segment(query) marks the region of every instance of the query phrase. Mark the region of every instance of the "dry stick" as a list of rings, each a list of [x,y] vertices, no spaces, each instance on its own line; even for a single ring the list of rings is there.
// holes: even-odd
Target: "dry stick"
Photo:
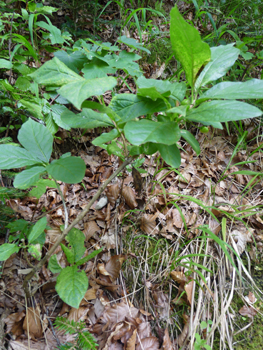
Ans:
[[[36,272],[40,270],[45,263],[54,253],[57,248],[60,244],[65,238],[71,229],[80,221],[81,221],[88,212],[93,204],[100,196],[110,182],[125,168],[128,164],[132,162],[132,158],[127,158],[123,163],[104,183],[85,208],[82,213],[78,215],[78,216],[62,233],[62,234],[45,256],[32,270],[25,278],[23,283],[23,287],[25,291],[26,297],[28,298],[32,295],[29,291],[28,284]]]

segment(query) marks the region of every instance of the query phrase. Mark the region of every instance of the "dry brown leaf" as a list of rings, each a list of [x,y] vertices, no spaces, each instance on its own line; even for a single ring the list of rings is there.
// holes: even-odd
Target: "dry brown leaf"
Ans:
[[[215,218],[210,217],[209,220],[209,228],[215,235],[219,235],[218,234],[221,230],[221,226]]]
[[[143,180],[140,173],[136,168],[132,167],[132,171],[133,181],[134,186],[137,193],[140,194],[142,189],[143,184]]]
[[[136,328],[133,332],[132,336],[130,338],[127,343],[126,350],[135,350],[136,338],[137,334],[137,330]]]
[[[189,281],[189,277],[187,277],[183,271],[179,271],[173,270],[175,271],[171,271],[170,276],[171,274],[172,279],[176,281],[177,283],[182,284],[180,283],[185,283]]]
[[[184,343],[188,335],[189,329],[189,322],[187,322],[184,326],[182,333],[180,334],[176,340],[177,340],[179,347],[181,347]]]
[[[35,308],[31,307],[28,307],[26,311],[26,315],[23,324],[23,329],[25,330],[26,334],[29,332],[30,336],[34,339],[40,338],[42,335],[42,329],[40,315],[40,309],[37,305]]]
[[[158,232],[158,230],[156,228],[156,219],[157,215],[146,214],[142,216],[140,222],[140,226],[141,230],[148,234],[157,234]],[[158,215],[158,212],[157,213]]]
[[[254,303],[258,300],[257,299],[254,294],[255,293],[249,292],[248,298],[251,304],[252,303],[253,304]]]
[[[180,213],[178,209],[173,209],[170,211],[170,215],[173,219],[173,225],[177,228],[182,228],[183,224],[183,221]]]
[[[114,255],[116,256],[112,256],[106,264],[105,268],[111,277],[112,282],[114,282],[119,276],[120,271],[123,263],[125,261],[126,257],[125,255]]]
[[[19,312],[11,314],[4,319],[6,320],[4,320],[7,326],[6,333],[11,333],[15,336],[23,335],[24,331],[22,327],[23,323],[23,319],[25,315],[25,312],[23,311],[21,312]]]
[[[110,275],[109,273],[105,268],[105,267],[104,263],[98,263],[97,265],[97,269],[100,274],[105,276],[109,276]]]
[[[97,232],[100,232],[100,229],[98,225],[97,225],[95,221],[88,221],[90,222],[85,222],[84,224],[84,228],[83,232],[87,241],[88,240]]]
[[[191,305],[192,299],[192,292],[194,281],[190,281],[189,283],[185,284],[184,288],[187,296],[187,299],[190,305]]]
[[[239,230],[233,230],[230,234],[234,239],[236,243],[239,254],[242,254],[244,251],[246,247],[247,242],[252,242],[252,238],[251,231],[249,230],[244,231],[246,232],[242,232]]]
[[[172,343],[170,339],[168,330],[166,327],[163,340],[162,350],[174,350]]]
[[[156,308],[159,314],[160,319],[164,319],[164,318],[168,319],[169,317],[169,313],[170,307],[168,295],[167,295],[161,290],[153,290],[152,293],[152,295],[156,303]]]
[[[85,294],[84,299],[89,300],[95,300],[96,298],[96,293],[98,289],[92,288],[88,290]]]
[[[114,205],[119,196],[120,192],[120,188],[118,184],[118,183],[112,185],[107,187],[106,193],[109,201],[111,205]]]
[[[136,350],[159,350],[159,342],[157,338],[152,336],[147,338],[141,339],[141,342],[136,346]]]
[[[122,194],[127,204],[131,209],[135,209],[138,205],[136,200],[136,196],[132,188],[128,186],[125,186],[122,191]]]
[[[250,306],[248,306],[244,305],[239,311],[239,312],[242,316],[246,316],[250,318],[253,318],[258,312],[257,310]]]

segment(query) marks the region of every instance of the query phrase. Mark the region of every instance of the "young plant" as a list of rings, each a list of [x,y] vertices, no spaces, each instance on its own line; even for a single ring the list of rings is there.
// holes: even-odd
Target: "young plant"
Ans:
[[[41,258],[41,253],[42,247],[45,242],[45,235],[44,231],[47,226],[47,221],[46,216],[38,220],[36,224],[32,225],[28,222],[22,219],[20,219],[10,223],[6,226],[10,231],[10,233],[18,233],[15,235],[9,235],[9,242],[15,242],[13,243],[5,243],[0,246],[0,261],[4,261],[8,259],[13,253],[18,253],[21,248],[25,249],[31,255],[38,260],[42,259]]]
[[[194,350],[201,350],[204,348],[207,350],[212,350],[210,346],[207,344],[206,343],[206,339],[201,339],[200,335],[197,333],[195,333],[195,336],[196,340],[194,344]],[[200,325],[201,331],[206,333],[204,334],[206,334],[211,331],[210,326],[214,323],[210,320],[207,321],[209,322],[202,321]]]
[[[68,320],[62,317],[57,317],[55,321],[55,326],[58,330],[65,331],[65,333],[72,334],[76,334],[75,339],[76,345],[72,346],[72,344],[71,343],[67,343],[60,346],[56,349],[64,350],[68,349],[83,350],[94,350],[96,349],[98,345],[95,338],[87,331],[83,331],[86,327],[85,323],[83,321],[79,322],[75,322],[74,320]]]
[[[85,239],[85,235],[79,230],[75,228],[73,228],[66,237],[67,242],[68,241],[70,248],[69,248],[63,244],[61,244],[62,249],[66,256],[68,262],[70,266],[63,268],[59,265],[56,254],[52,256],[49,261],[48,267],[52,273],[59,273],[56,284],[55,288],[58,294],[63,301],[69,305],[73,307],[78,308],[88,288],[88,279],[84,271],[78,269],[78,266],[82,265],[100,253],[103,249],[96,250],[87,256],[83,258],[82,257],[86,250],[84,243]]]

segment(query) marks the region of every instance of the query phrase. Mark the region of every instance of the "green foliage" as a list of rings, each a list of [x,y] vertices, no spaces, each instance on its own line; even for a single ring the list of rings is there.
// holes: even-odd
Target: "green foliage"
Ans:
[[[29,35],[25,37],[19,33],[15,23],[13,35],[1,33],[2,45],[7,45],[9,40],[13,40],[14,48],[10,57],[8,51],[3,46],[0,67],[4,72],[10,69],[16,73],[18,78],[14,86],[6,79],[0,79],[0,110],[3,116],[9,116],[11,121],[10,126],[16,127],[15,121],[19,121],[18,144],[9,141],[0,144],[0,169],[15,169],[27,167],[15,176],[14,186],[19,189],[27,189],[34,186],[30,194],[40,198],[47,186],[55,186],[57,180],[69,183],[79,183],[85,175],[85,164],[83,159],[66,154],[50,162],[53,148],[53,138],[58,129],[109,127],[111,131],[102,134],[93,141],[94,145],[101,147],[123,159],[159,152],[169,166],[176,168],[180,166],[181,160],[177,142],[182,138],[191,145],[196,154],[200,155],[200,148],[196,139],[185,127],[190,122],[195,122],[221,129],[224,122],[253,118],[262,115],[262,110],[245,102],[236,101],[242,99],[262,99],[263,83],[258,79],[241,82],[222,81],[227,73],[233,68],[239,57],[247,53],[241,42],[209,48],[208,44],[202,41],[197,30],[185,21],[176,7],[171,11],[171,20],[170,33],[172,50],[184,72],[180,81],[145,79],[137,62],[141,57],[135,51],[149,52],[143,45],[130,38],[123,36],[118,39],[115,45],[94,41],[90,39],[76,41],[72,47],[66,47],[70,42],[44,15],[45,21],[37,22],[37,15],[51,13],[55,9],[48,6],[34,7],[31,1],[28,10],[17,16],[26,21]],[[56,289],[62,300],[73,307],[78,307],[88,287],[88,279],[84,271],[79,270],[79,266],[96,256],[101,250],[93,252],[85,258],[84,235],[80,230],[72,229],[67,237],[68,244],[61,246],[70,265],[62,270],[55,255],[49,261],[49,269],[54,273],[59,273],[57,280]],[[11,223],[7,227],[19,234],[10,237],[10,242],[1,246],[0,260],[4,260],[22,247],[26,249],[39,260],[45,236],[46,219],[42,218],[33,226],[20,222]],[[119,83],[115,76],[124,71],[124,83],[129,78],[133,79],[137,87],[137,94],[119,93]],[[26,59],[39,62],[41,46],[54,52],[54,58],[36,69],[24,63]],[[203,231],[219,244],[228,258],[233,263],[225,245],[204,226]],[[146,12],[141,8],[126,13],[125,21],[127,25],[131,18],[137,19],[137,11]],[[111,91],[112,97],[110,104],[106,107],[103,100],[103,94],[107,91]],[[37,41],[36,29],[37,25],[49,32],[42,33],[41,40]],[[75,114],[68,107],[70,103],[80,112]],[[83,348],[85,340],[80,334],[79,345]],[[128,52],[122,48],[123,43],[130,48]],[[48,175],[53,179],[44,179],[44,175]]]
[[[53,137],[49,130],[45,126],[30,119],[23,124],[18,134],[18,139],[24,148],[10,145],[0,145],[0,168],[5,169],[20,168],[18,167],[28,166],[28,168],[17,175],[14,182],[15,188],[25,189],[37,184],[40,175],[47,173],[57,180],[59,180],[70,183],[80,182],[84,176],[86,167],[84,161],[80,158],[72,157],[70,156],[54,160],[49,165],[53,144]]]
[[[85,239],[84,235],[79,229],[73,228],[66,237],[69,244],[69,248],[63,244],[61,244],[62,249],[65,254],[67,259],[71,266],[62,269],[57,260],[57,256],[55,255],[52,256],[49,261],[48,267],[52,273],[59,273],[59,276],[57,277],[56,290],[63,301],[74,308],[78,308],[88,288],[88,279],[84,271],[77,268],[84,263],[93,258],[100,253],[103,249],[96,250],[87,256],[83,258],[82,257],[86,250],[84,243]]]
[[[79,322],[75,322],[74,320],[68,320],[62,317],[57,317],[54,324],[57,329],[61,331],[65,331],[65,333],[72,334],[76,334],[75,339],[76,344],[72,347],[72,344],[68,343],[62,345],[57,348],[61,350],[66,349],[87,350],[95,350],[98,345],[95,338],[87,331],[85,331],[86,326],[84,322],[83,321]]]
[[[0,250],[0,261],[6,260],[14,253],[18,253],[21,248],[26,249],[32,256],[38,260],[42,259],[41,258],[41,254],[42,248],[45,242],[45,235],[44,231],[47,226],[47,221],[46,216],[37,221],[36,224],[30,225],[30,223],[23,219],[21,219],[11,222],[6,226],[10,231],[10,233],[15,233],[15,235],[9,235],[9,243],[5,243],[1,245]]]

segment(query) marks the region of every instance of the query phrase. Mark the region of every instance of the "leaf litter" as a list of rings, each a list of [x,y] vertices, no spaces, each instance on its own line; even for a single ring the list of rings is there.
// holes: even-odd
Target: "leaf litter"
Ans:
[[[247,169],[259,172],[262,166],[261,162],[229,166],[229,162],[239,163],[245,158],[241,151],[231,160],[232,150],[226,137],[199,134],[199,141],[203,146],[203,153],[197,158],[190,147],[183,144],[182,165],[178,172],[155,168],[150,157],[145,157],[144,168],[148,173],[143,184],[137,173],[125,173],[107,188],[105,205],[99,205],[100,199],[84,219],[77,226],[85,235],[86,255],[101,246],[105,248],[95,261],[90,261],[83,267],[89,279],[89,287],[78,310],[65,305],[54,292],[55,277],[45,266],[32,282],[35,289],[34,306],[25,306],[20,269],[25,270],[35,263],[33,256],[11,256],[6,262],[3,272],[4,293],[1,293],[0,308],[9,310],[9,315],[5,318],[6,332],[12,334],[12,348],[27,348],[29,336],[31,348],[51,349],[57,345],[47,319],[62,315],[77,321],[85,321],[88,329],[97,339],[100,349],[177,349],[188,344],[193,335],[190,331],[190,322],[198,326],[198,321],[212,319],[214,325],[217,321],[215,307],[219,307],[220,291],[216,277],[210,272],[214,261],[226,265],[230,275],[233,268],[228,261],[222,262],[223,254],[210,239],[200,252],[206,257],[199,257],[196,250],[201,225],[206,224],[216,236],[222,230],[221,219],[225,217],[227,221],[226,241],[231,245],[231,237],[235,243],[233,247],[240,256],[255,239],[259,251],[262,250],[262,222],[258,208],[262,200],[256,193],[262,185],[262,179],[247,193],[241,192],[251,182],[252,176],[231,173]],[[82,211],[88,201],[97,191],[99,186],[111,173],[110,169],[117,167],[118,158],[107,156],[104,151],[90,147],[90,156],[86,157],[87,169],[82,185],[59,184],[65,199],[71,222]],[[33,197],[9,200],[7,204],[15,210],[17,215],[27,220],[40,218],[45,210],[50,228],[46,232],[45,250],[49,249],[60,235],[60,226],[64,224],[65,217],[61,197],[57,190],[49,188],[37,203]],[[258,311],[249,300],[249,305],[245,305],[238,311],[241,315],[254,318]],[[60,247],[56,251],[59,265],[67,267],[66,257]],[[202,309],[193,295],[197,292],[210,300]],[[165,242],[165,254],[163,246],[148,253],[150,247],[149,240]],[[61,343],[75,340],[62,332],[55,331]],[[171,316],[183,306],[188,311],[180,316],[186,323],[181,323],[179,316]],[[198,276],[193,262],[201,265],[202,276]],[[227,272],[220,277],[223,284],[227,283]],[[133,250],[130,240],[139,239]],[[140,246],[141,236],[150,237]],[[180,241],[186,244],[179,254]],[[143,210],[138,210],[138,202],[143,203]],[[47,316],[47,309],[53,311]],[[220,152],[216,149],[220,143]],[[252,145],[251,152],[257,145]],[[226,317],[221,322],[227,323]],[[202,270],[204,266],[210,271]]]

